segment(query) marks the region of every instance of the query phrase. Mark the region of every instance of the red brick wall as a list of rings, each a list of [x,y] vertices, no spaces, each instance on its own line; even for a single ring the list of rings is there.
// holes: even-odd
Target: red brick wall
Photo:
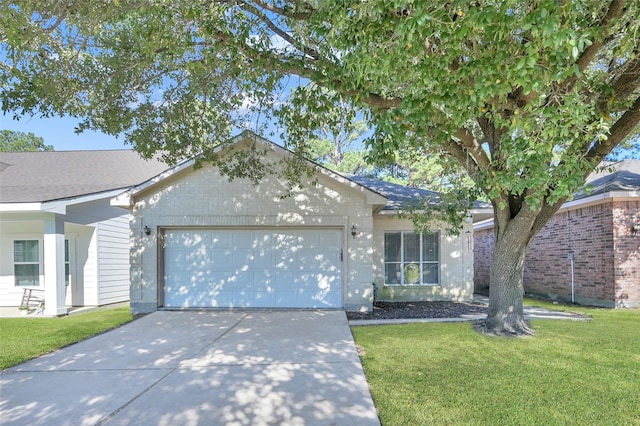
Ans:
[[[640,306],[640,235],[632,236],[630,231],[631,223],[640,220],[640,201],[625,202],[609,202],[556,214],[531,242],[525,262],[524,285],[526,293],[567,301],[571,301],[571,264],[567,254],[574,253],[574,269],[575,299],[577,303],[605,306]],[[474,259],[476,291],[481,292],[488,286],[491,254],[493,243],[493,229],[475,231],[475,248]]]
[[[571,263],[568,257],[569,253],[574,253],[575,300],[581,303],[613,306],[614,294],[613,252],[613,236],[611,203],[605,203],[556,214],[538,234],[530,245],[525,262],[524,283],[526,292],[564,300],[571,300]]]
[[[640,224],[640,201],[615,201],[613,205],[614,255],[614,262],[616,306],[623,307],[640,307],[640,233],[634,235],[631,228],[635,224]]]
[[[474,231],[474,291],[475,293],[488,295],[488,291],[490,279],[490,270],[491,260],[494,244],[494,232],[493,228]]]

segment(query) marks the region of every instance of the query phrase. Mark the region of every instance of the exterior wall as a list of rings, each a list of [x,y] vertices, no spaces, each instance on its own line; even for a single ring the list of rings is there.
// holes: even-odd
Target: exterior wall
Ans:
[[[622,202],[607,201],[603,203],[561,212],[555,215],[531,242],[525,261],[524,288],[527,293],[555,300],[570,301],[572,296],[571,265],[569,254],[573,254],[574,296],[576,303],[607,307],[638,306],[640,299],[640,284],[639,273],[640,263],[639,236],[632,236],[630,229],[631,223],[638,220],[640,203],[636,201]],[[475,279],[476,291],[481,292],[488,288],[491,257],[491,250],[493,246],[493,228],[475,231]]]
[[[613,307],[614,293],[613,260],[613,241],[611,203],[606,203],[567,211],[556,214],[539,233],[530,244],[525,262],[524,283],[525,291],[532,294],[571,302],[571,262],[568,256],[573,252],[574,264],[575,302],[583,304]]]
[[[136,198],[131,223],[131,305],[134,313],[156,311],[162,296],[162,251],[159,247],[158,236],[163,228],[174,227],[329,227],[342,229],[342,237],[344,254],[342,271],[343,281],[343,303],[346,310],[370,310],[372,306],[372,232],[373,228],[372,209],[366,202],[364,194],[359,190],[342,185],[323,175],[318,175],[316,185],[306,182],[303,188],[294,190],[292,195],[282,198],[287,183],[267,175],[257,187],[245,179],[237,179],[230,182],[210,165],[196,170],[190,169],[172,180],[168,180]],[[351,236],[350,228],[355,225],[357,229],[356,239]],[[153,231],[147,237],[142,231],[146,225]]]
[[[129,261],[129,212],[121,208],[111,206],[109,198],[70,206],[67,213],[67,218],[75,223],[85,224],[94,229],[94,234],[84,238],[82,247],[87,253],[86,260],[84,264],[84,280],[82,304],[87,305],[102,305],[128,301],[130,284],[129,275],[130,266]],[[74,304],[80,302],[75,298]]]
[[[389,215],[379,215],[374,218],[374,234],[373,259],[374,283],[377,289],[376,299],[388,301],[432,301],[443,300],[466,301],[473,299],[473,242],[471,224],[466,224],[459,237],[449,236],[440,231],[440,285],[384,285],[384,231],[413,231],[414,227],[413,222],[408,219],[402,219]]]
[[[130,288],[129,273],[130,268],[129,257],[129,216],[126,212],[118,217],[99,223],[97,229],[98,288],[97,299],[99,305],[128,301]]]
[[[640,223],[640,201],[615,201],[613,205],[614,258],[615,293],[616,307],[640,307],[640,234],[635,234],[631,231],[631,227]]]
[[[474,292],[479,294],[488,295],[489,293],[490,271],[491,262],[494,245],[494,232],[493,228],[474,231]]]
[[[40,214],[31,215],[31,220],[23,215],[5,215],[3,214],[0,221],[0,258],[0,306],[19,306],[23,292],[23,288],[15,286],[13,266],[13,241],[17,239],[39,240],[41,246],[40,250],[41,262],[43,266],[43,253],[44,215]],[[44,277],[42,269],[40,275],[42,289],[44,289]]]
[[[79,306],[92,306],[101,305],[129,300],[129,213],[125,210],[111,206],[107,198],[100,200],[68,206],[65,218],[65,239],[69,240],[70,256],[70,285],[66,288],[65,301],[66,305]],[[44,222],[48,214],[43,212],[27,213],[3,213],[0,217],[0,292],[0,306],[19,306],[24,288],[14,286],[13,265],[13,239],[34,239],[40,241],[43,248],[44,230]],[[40,276],[43,290],[45,277]]]
[[[91,296],[96,293],[97,285],[97,263],[95,245],[95,228],[90,226],[74,224],[65,224],[65,233],[68,237],[70,242],[70,252],[71,281],[67,297],[67,304],[73,306],[88,306],[95,305],[95,298],[91,299]]]

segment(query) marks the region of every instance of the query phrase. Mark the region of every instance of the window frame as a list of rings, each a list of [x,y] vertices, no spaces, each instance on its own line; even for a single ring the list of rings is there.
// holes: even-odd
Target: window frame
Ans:
[[[69,239],[65,238],[64,242],[65,246],[64,254],[65,272],[65,287],[69,287],[72,278],[71,271],[71,261],[70,263],[71,255],[71,243]]]
[[[441,285],[440,267],[441,263],[441,240],[439,231],[427,233],[403,230],[384,230],[383,253],[383,277],[385,286],[416,286],[420,287]],[[405,235],[419,236],[419,260],[405,260],[406,256]],[[387,244],[387,239],[389,235],[396,235],[400,234],[400,253],[399,260],[388,261]],[[437,260],[426,260],[424,250],[425,236],[431,236],[435,239],[437,251]],[[414,283],[406,282],[406,271],[407,265],[419,264],[419,281]],[[424,282],[425,265],[436,265],[437,277],[436,282]],[[400,282],[387,282],[388,274],[388,265],[400,265],[399,270]]]
[[[12,255],[13,277],[14,287],[19,288],[42,288],[44,280],[43,243],[42,239],[26,237],[24,238],[14,238],[12,242]],[[16,261],[16,243],[33,241],[37,242],[38,250],[38,261]],[[16,265],[38,265],[38,284],[22,285],[18,283],[18,275],[16,272]]]
[[[42,288],[44,283],[44,240],[40,238],[28,237],[22,238],[13,238],[11,246],[12,252],[12,256],[11,261],[13,273],[13,284],[15,288]],[[38,262],[19,262],[15,260],[16,254],[15,243],[19,241],[36,241],[38,244]],[[38,285],[19,285],[17,281],[16,265],[29,265],[38,264]],[[65,237],[64,263],[65,267],[65,287],[68,287],[72,283],[73,275],[71,272],[71,265],[72,249],[71,240]]]

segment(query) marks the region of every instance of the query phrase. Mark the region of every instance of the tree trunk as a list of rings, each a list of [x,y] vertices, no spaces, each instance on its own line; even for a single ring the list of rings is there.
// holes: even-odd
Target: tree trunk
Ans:
[[[520,230],[517,221],[509,221],[508,226],[508,232],[496,232],[490,279],[490,299],[488,316],[484,325],[484,333],[495,335],[531,335],[536,333],[525,320],[523,309],[523,297],[524,293],[523,284],[524,260],[530,238],[531,229],[523,226]]]

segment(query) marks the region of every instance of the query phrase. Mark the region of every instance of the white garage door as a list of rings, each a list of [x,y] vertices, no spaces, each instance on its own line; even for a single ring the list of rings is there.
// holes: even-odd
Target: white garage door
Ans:
[[[165,230],[165,272],[164,307],[266,307],[289,308],[342,308],[341,249],[341,232],[337,230],[313,230],[236,229],[232,230]]]

